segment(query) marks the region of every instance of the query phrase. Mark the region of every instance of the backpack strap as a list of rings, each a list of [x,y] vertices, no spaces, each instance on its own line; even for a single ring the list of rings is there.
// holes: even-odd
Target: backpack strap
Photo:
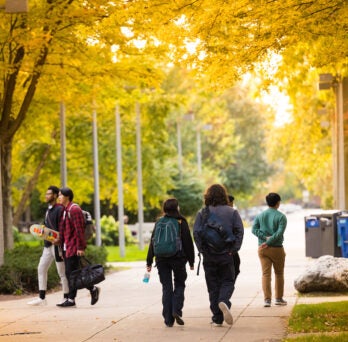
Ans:
[[[199,261],[197,269],[197,276],[199,276],[199,271],[201,263],[201,254],[202,253],[198,252]]]
[[[201,209],[202,221],[202,226],[204,226],[204,224],[208,221],[209,213],[210,213],[209,208],[210,207],[206,206],[205,207]]]
[[[72,204],[69,209],[69,210],[64,211],[63,218],[65,221],[66,215],[65,215],[67,212],[67,217],[70,222],[71,222],[71,218],[70,211],[73,206],[77,206],[77,205],[76,203],[72,203]],[[76,229],[74,225],[73,224],[74,228],[75,229]]]
[[[179,233],[181,240],[182,238],[182,229],[181,225],[182,223],[182,219],[177,219],[179,226]]]

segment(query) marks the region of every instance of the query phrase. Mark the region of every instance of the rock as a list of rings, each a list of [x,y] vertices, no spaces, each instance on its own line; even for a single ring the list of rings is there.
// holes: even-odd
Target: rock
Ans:
[[[304,293],[317,291],[330,292],[343,292],[348,291],[348,258],[339,258],[327,255],[326,255],[319,258],[304,271],[304,273],[297,277],[294,282],[294,285],[297,291]]]

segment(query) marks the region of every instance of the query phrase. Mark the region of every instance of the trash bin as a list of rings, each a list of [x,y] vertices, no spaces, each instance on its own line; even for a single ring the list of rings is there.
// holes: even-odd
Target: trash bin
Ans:
[[[309,217],[305,217],[305,252],[306,257],[318,258],[322,255],[321,252],[321,237],[320,224],[320,220],[318,217],[314,216],[307,216]]]
[[[338,245],[338,236],[341,235],[337,233],[337,219],[341,212],[332,210],[330,211],[323,211],[322,213],[305,217],[305,238],[306,256],[308,257],[317,258],[324,255],[330,255],[336,257],[342,256],[341,248]]]
[[[348,258],[348,214],[346,214],[338,217],[337,222],[337,226],[339,237],[339,242],[341,249],[342,257],[347,258]]]
[[[321,213],[317,216],[320,218],[321,236],[321,255],[330,255],[336,257],[341,257],[342,253],[341,249],[338,244],[338,238],[339,234],[337,232],[337,221],[338,217],[343,213],[339,211],[329,210]]]

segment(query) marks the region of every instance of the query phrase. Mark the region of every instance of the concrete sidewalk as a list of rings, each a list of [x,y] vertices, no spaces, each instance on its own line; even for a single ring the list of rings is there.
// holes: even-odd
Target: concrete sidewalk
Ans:
[[[312,260],[305,257],[304,216],[309,214],[303,211],[288,216],[289,221],[285,239],[285,248],[287,253],[285,279],[285,298],[288,302],[288,306],[264,308],[261,284],[261,274],[257,251],[257,239],[251,233],[250,229],[246,227],[244,243],[240,252],[242,262],[241,270],[232,299],[233,326],[214,327],[210,325],[211,317],[203,267],[198,277],[195,271],[188,270],[188,275],[183,318],[185,322],[184,326],[165,327],[161,314],[161,289],[156,268],[152,272],[150,281],[147,285],[141,281],[145,270],[145,262],[127,263],[121,265],[127,267],[124,271],[112,273],[100,285],[101,291],[100,300],[95,306],[91,306],[89,292],[85,290],[78,290],[77,308],[59,308],[55,306],[61,299],[61,292],[47,295],[48,305],[41,307],[31,307],[26,304],[27,299],[0,302],[0,342],[11,341],[105,341],[191,341],[227,341],[236,340],[249,342],[264,341],[280,341],[285,335],[286,320],[297,300],[297,295],[293,285],[294,280]]]

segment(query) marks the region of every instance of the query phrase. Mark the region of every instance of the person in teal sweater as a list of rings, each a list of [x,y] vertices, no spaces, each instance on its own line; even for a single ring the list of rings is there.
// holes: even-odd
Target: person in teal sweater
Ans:
[[[269,208],[256,216],[252,228],[252,233],[258,237],[258,253],[262,269],[262,286],[264,294],[264,307],[271,307],[272,291],[271,285],[272,275],[272,266],[273,266],[275,277],[275,305],[287,305],[287,302],[283,299],[284,291],[284,278],[285,252],[283,246],[284,234],[287,224],[287,219],[285,215],[278,210],[281,199],[278,193],[269,193],[266,197],[266,201]]]

